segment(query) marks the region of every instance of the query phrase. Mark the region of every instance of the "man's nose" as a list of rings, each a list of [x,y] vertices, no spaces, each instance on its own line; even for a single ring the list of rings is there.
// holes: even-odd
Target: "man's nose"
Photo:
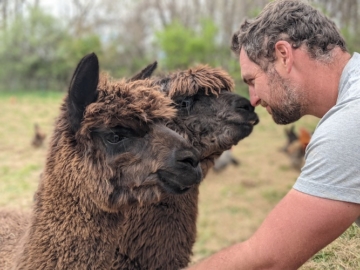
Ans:
[[[261,100],[256,94],[253,88],[254,87],[249,87],[249,92],[251,105],[255,107],[260,104]]]

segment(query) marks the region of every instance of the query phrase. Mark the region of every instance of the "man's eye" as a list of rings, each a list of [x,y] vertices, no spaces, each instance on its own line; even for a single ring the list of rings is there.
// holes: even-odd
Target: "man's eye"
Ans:
[[[106,137],[107,142],[111,144],[116,144],[123,140],[124,139],[126,138],[124,137],[123,137],[115,133],[110,133],[112,134],[108,134]]]

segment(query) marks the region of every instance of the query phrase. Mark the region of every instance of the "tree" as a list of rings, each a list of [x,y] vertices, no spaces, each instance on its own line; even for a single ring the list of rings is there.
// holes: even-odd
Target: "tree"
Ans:
[[[186,27],[178,21],[174,21],[170,24],[162,31],[158,31],[156,35],[159,48],[159,56],[164,68],[172,70],[175,69],[186,68],[195,63],[206,63],[216,65],[216,55],[220,48],[216,43],[216,36],[218,31],[214,23],[208,19],[203,19],[199,29],[195,30]]]
[[[67,83],[67,79],[77,61],[85,54],[95,50],[101,51],[100,40],[95,36],[89,36],[78,39],[74,39],[66,30],[59,20],[52,16],[44,13],[38,8],[32,8],[23,16],[19,16],[10,24],[8,29],[2,32],[0,38],[0,56],[2,63],[7,68],[0,70],[1,87],[7,90],[16,89],[62,89]]]

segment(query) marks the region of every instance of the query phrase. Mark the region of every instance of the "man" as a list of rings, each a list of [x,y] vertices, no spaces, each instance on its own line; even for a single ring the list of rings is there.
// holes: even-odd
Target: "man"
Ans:
[[[321,119],[306,150],[306,161],[301,173],[294,186],[271,212],[251,238],[246,241],[224,249],[189,269],[195,270],[228,269],[297,269],[315,254],[342,234],[360,215],[360,54],[355,53],[352,57],[347,51],[344,41],[334,23],[308,4],[300,1],[282,0],[269,3],[257,18],[244,22],[233,38],[232,45],[233,51],[238,54],[243,79],[249,88],[251,104],[264,106],[277,124],[286,124],[296,121],[304,115],[313,115]]]

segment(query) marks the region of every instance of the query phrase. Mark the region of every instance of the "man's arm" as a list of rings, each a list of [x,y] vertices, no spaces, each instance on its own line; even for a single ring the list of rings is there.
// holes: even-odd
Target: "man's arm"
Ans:
[[[333,241],[345,231],[360,215],[360,204],[349,203],[340,201],[325,199],[305,194],[293,189],[287,194],[271,212],[259,228],[251,238],[245,242],[234,245],[219,252],[190,268],[192,270],[217,270],[222,269],[227,270],[244,269],[248,270],[255,269],[297,269],[317,252]]]

